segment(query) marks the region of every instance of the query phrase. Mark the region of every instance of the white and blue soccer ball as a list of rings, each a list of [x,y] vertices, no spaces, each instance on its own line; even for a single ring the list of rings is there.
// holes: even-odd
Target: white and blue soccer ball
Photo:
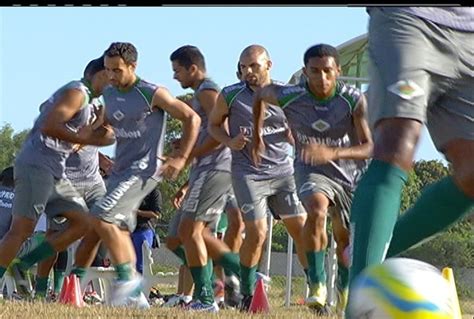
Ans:
[[[346,318],[356,319],[453,319],[453,297],[450,285],[438,269],[431,265],[421,261],[405,258],[388,258],[384,263],[368,267],[355,279],[351,288],[349,304],[346,310]]]

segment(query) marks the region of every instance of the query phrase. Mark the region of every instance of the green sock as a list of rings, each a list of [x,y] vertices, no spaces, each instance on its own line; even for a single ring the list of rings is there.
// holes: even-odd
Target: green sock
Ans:
[[[55,270],[54,273],[54,292],[55,294],[59,294],[62,288],[63,283],[65,275],[65,271],[59,270]],[[79,276],[76,272],[76,276],[80,279],[83,277]],[[84,274],[85,273],[85,269],[84,268],[80,268],[84,270]]]
[[[115,270],[117,274],[118,280],[122,280],[126,281],[131,279],[132,277],[132,273],[133,267],[132,269],[131,263],[122,263],[124,264],[119,264],[115,265]]]
[[[8,268],[2,267],[0,265],[0,280],[2,278],[7,269]]]
[[[84,278],[86,274],[87,270],[86,268],[80,267],[75,266],[71,271],[72,274],[74,274],[80,279]],[[64,277],[64,274],[63,275]]]
[[[240,264],[241,273],[240,277],[241,283],[241,290],[242,294],[248,296],[253,295],[254,289],[255,289],[256,279],[256,274],[258,265],[257,265],[250,267],[245,266],[242,264]]]
[[[208,263],[206,266],[189,267],[191,273],[195,284],[195,294],[196,298],[204,304],[212,304],[214,301],[214,293],[212,288],[211,275],[212,264]]]
[[[25,271],[32,267],[36,263],[42,260],[52,256],[56,254],[56,251],[47,240],[45,240],[31,251],[27,254],[21,257],[18,265],[19,269]]]
[[[445,177],[437,182],[426,187],[414,205],[403,214],[396,222],[390,247],[387,253],[387,257],[391,257],[397,255],[423,240],[439,232],[455,222],[473,209],[474,200],[463,193],[454,182],[452,177]]]
[[[36,279],[35,292],[35,296],[40,297],[45,297],[46,295],[47,290],[48,286],[48,281],[49,277],[48,276],[46,277],[37,277]]]
[[[377,264],[382,262],[390,240],[395,222],[399,213],[402,188],[407,179],[407,175],[403,170],[388,163],[374,159],[359,183],[355,192],[351,210],[351,230],[353,237],[352,263],[350,271],[350,282],[366,267],[372,264]]]
[[[172,251],[181,261],[182,261],[183,265],[187,265],[187,262],[184,247],[180,245],[179,247]]]
[[[238,277],[240,277],[240,259],[239,254],[231,252],[226,252],[228,253],[224,253],[216,263],[217,264],[222,266],[224,270],[225,276],[229,276],[233,274],[237,276]]]
[[[310,282],[311,284],[326,283],[326,273],[324,265],[325,257],[325,250],[321,251],[312,251],[306,252],[306,256],[308,261],[308,271]]]
[[[349,269],[342,264],[340,263],[338,263],[338,267],[337,286],[338,288],[342,289],[342,290],[347,288],[349,283]]]

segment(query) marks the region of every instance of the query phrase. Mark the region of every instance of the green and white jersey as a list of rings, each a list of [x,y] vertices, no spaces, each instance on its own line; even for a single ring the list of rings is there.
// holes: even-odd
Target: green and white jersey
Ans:
[[[358,144],[358,140],[352,115],[362,94],[361,91],[338,80],[333,96],[325,100],[318,99],[311,93],[306,83],[302,85],[290,85],[282,87],[278,94],[278,105],[283,109],[296,142],[296,151],[299,155],[301,145],[313,143],[323,144],[333,147],[348,147]],[[324,175],[340,183],[349,189],[353,189],[358,179],[366,165],[366,161],[362,161],[339,159],[323,165],[312,166],[304,163],[296,156],[295,161],[295,170],[317,173]]]

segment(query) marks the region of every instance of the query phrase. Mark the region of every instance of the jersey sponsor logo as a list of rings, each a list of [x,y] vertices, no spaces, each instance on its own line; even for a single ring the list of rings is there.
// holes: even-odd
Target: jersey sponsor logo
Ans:
[[[401,80],[387,87],[388,91],[389,91],[399,96],[403,99],[408,100],[410,100],[416,97],[421,96],[425,94],[424,90],[417,84],[414,81],[410,80]]]
[[[267,127],[263,127],[262,130],[262,136],[266,136],[276,134],[287,131],[287,127],[281,127],[277,128],[269,126]],[[246,137],[251,138],[253,135],[253,127],[249,126],[240,126],[240,132]]]
[[[128,139],[136,139],[141,137],[141,132],[138,130],[136,130],[128,131],[123,128],[116,128],[114,131],[116,137]]]
[[[1,192],[0,190],[0,199],[13,200],[14,196],[14,192],[2,190]]]
[[[319,132],[323,132],[327,130],[331,127],[330,124],[325,121],[321,119],[318,119],[318,120],[312,123],[311,126],[313,129],[318,131]]]
[[[105,196],[98,202],[97,206],[106,212],[111,210],[123,196],[131,187],[135,183],[139,180],[138,176],[133,175],[128,179],[119,183],[119,184],[112,192]]]
[[[1,198],[0,200],[0,207],[10,209],[12,208],[12,203],[8,201],[3,201]]]
[[[349,144],[350,140],[348,134],[345,135],[341,138],[334,139],[329,137],[321,137],[309,136],[297,131],[296,134],[296,139],[299,143],[304,144],[323,144],[328,146],[339,147]]]
[[[118,110],[114,112],[113,115],[114,119],[118,120],[116,121],[121,121],[124,117],[125,116],[124,113],[119,110]]]
[[[118,98],[117,96],[116,101],[121,102],[125,102],[126,101],[125,98],[119,97]]]
[[[320,111],[327,111],[329,110],[328,107],[315,105],[314,108],[315,110]]]
[[[287,95],[295,93],[300,93],[305,91],[306,89],[304,87],[298,86],[290,86],[283,89],[282,92],[283,95]]]

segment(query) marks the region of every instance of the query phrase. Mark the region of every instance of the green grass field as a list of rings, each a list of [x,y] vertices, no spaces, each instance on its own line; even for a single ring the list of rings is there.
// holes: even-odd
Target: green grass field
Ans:
[[[6,301],[0,300],[0,318],[39,318],[43,319],[58,318],[92,318],[96,319],[105,318],[217,318],[283,318],[287,319],[292,318],[310,318],[314,319],[323,318],[339,318],[335,316],[318,317],[305,306],[292,305],[288,308],[284,307],[284,278],[279,276],[272,277],[272,285],[269,291],[268,296],[270,303],[270,314],[266,315],[247,314],[232,310],[221,310],[218,314],[198,313],[192,313],[179,309],[172,309],[155,306],[148,310],[138,310],[123,308],[115,308],[103,306],[88,306],[80,308],[54,303]],[[465,299],[460,301],[463,314],[463,319],[474,319],[474,300],[470,299]],[[292,283],[292,296],[291,300],[292,304],[302,297],[302,288],[303,278],[295,277]],[[175,285],[166,285],[162,284],[157,286],[162,294],[167,294],[175,292]]]

